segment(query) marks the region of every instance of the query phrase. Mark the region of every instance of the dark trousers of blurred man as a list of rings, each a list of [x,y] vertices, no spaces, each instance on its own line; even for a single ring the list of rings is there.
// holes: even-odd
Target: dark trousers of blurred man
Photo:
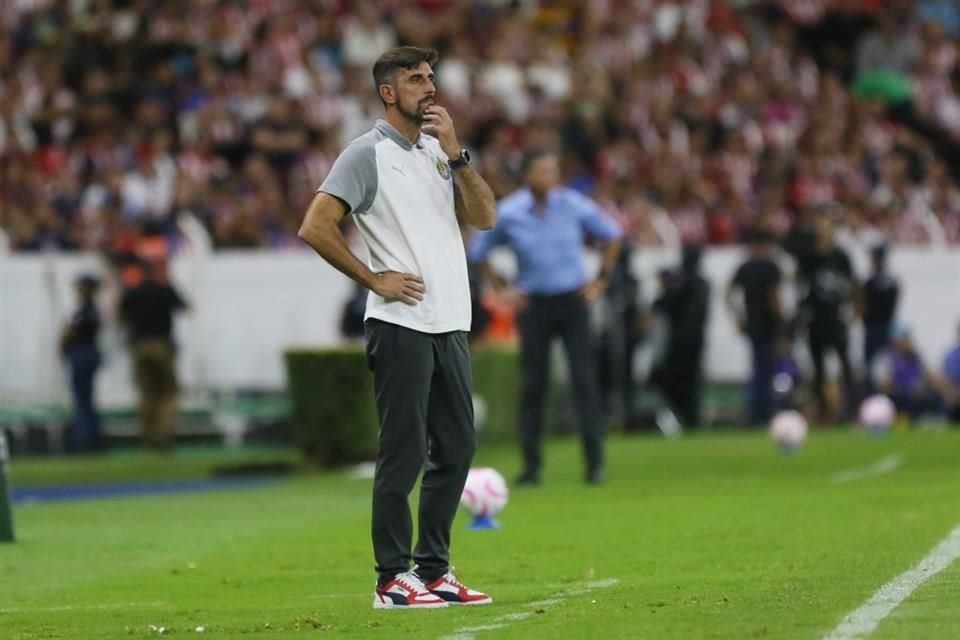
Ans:
[[[550,347],[555,337],[560,336],[567,355],[578,425],[582,440],[588,478],[595,478],[602,468],[602,438],[600,401],[591,348],[588,303],[575,291],[556,295],[530,295],[527,306],[519,316],[518,323],[521,336],[521,361],[522,391],[520,417],[520,437],[525,469],[524,481],[537,482],[542,465],[542,429],[544,404],[549,378]]]
[[[825,386],[826,382],[825,355],[831,350],[835,353],[841,369],[842,389],[842,398],[840,408],[840,417],[845,419],[853,415],[857,392],[851,364],[848,353],[848,336],[846,328],[840,325],[825,326],[819,329],[815,323],[809,330],[808,339],[808,347],[814,369],[814,391],[821,414],[829,414],[831,409],[828,400],[828,394]]]
[[[772,337],[765,335],[749,335],[752,358],[752,371],[749,388],[749,412],[750,424],[756,426],[766,425],[773,414],[774,398],[773,380],[774,374],[774,343]]]
[[[90,344],[83,344],[70,347],[65,354],[69,369],[71,390],[74,408],[69,435],[69,446],[72,451],[91,451],[99,449],[101,445],[100,418],[95,406],[95,379],[101,360],[97,346]]]
[[[660,389],[679,422],[685,427],[696,427],[702,424],[702,407],[703,381],[702,364],[704,348],[703,342],[698,340],[671,340],[668,344],[662,363],[651,372],[650,382]]]
[[[890,342],[891,324],[873,324],[864,326],[864,338],[863,361],[864,365],[863,376],[867,392],[872,392],[875,387],[875,382],[873,379],[873,365],[876,358],[881,353],[889,346]]]
[[[178,388],[175,369],[173,346],[165,340],[141,340],[133,345],[135,379],[140,396],[139,414],[144,444],[151,449],[168,449],[174,444],[174,418],[177,411],[177,396]]]

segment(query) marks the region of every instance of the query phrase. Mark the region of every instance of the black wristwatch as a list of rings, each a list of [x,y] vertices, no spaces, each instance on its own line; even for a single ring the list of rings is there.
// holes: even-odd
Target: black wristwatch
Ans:
[[[466,148],[462,148],[458,157],[448,161],[449,166],[452,170],[456,170],[468,165],[471,163],[471,157]]]

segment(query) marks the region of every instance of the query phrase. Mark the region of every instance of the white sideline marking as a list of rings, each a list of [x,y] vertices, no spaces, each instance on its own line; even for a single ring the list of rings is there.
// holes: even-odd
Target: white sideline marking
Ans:
[[[575,596],[578,595],[583,595],[595,589],[602,588],[606,588],[614,585],[619,582],[617,578],[611,578],[602,580],[588,582],[582,587],[568,590],[565,592],[557,595]]]
[[[960,525],[958,525],[913,568],[901,574],[875,592],[871,598],[845,618],[835,629],[825,636],[823,640],[855,640],[871,633],[884,618],[888,615],[916,589],[925,582],[947,567],[960,556]]]
[[[475,632],[490,630],[494,630],[506,627],[506,623],[488,623],[490,624],[463,627],[458,631],[468,634]],[[471,638],[475,636],[469,635]]]
[[[510,622],[523,620],[528,618],[532,616],[533,614],[529,612],[519,612],[507,614],[496,619],[492,622]]]
[[[50,607],[1,608],[0,613],[4,614],[15,613],[35,613],[65,611],[106,610],[165,606],[169,603],[158,601],[142,603],[133,602],[123,603],[80,605],[66,605]]]
[[[506,627],[509,623],[524,620],[534,615],[532,612],[515,612],[505,614],[493,619],[489,623],[481,625],[461,627],[449,635],[441,636],[439,640],[476,640],[475,633],[485,631],[500,629]],[[549,598],[524,604],[525,608],[541,607],[564,603],[565,597],[583,595],[597,589],[613,586],[620,581],[616,578],[587,582],[583,586],[559,592]]]
[[[558,598],[550,598],[542,600],[527,603],[522,606],[529,608],[541,607],[548,606],[560,603],[564,600]]]
[[[591,589],[604,588],[616,585],[620,581],[616,578],[610,578],[606,579],[589,582],[587,583],[587,587]]]
[[[841,483],[859,480],[892,472],[902,465],[905,460],[903,456],[897,455],[889,455],[868,466],[858,469],[843,471],[835,474],[832,478],[832,483]]]

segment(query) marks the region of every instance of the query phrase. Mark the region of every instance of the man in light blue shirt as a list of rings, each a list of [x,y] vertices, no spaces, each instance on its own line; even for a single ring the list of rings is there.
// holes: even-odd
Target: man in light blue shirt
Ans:
[[[559,336],[563,341],[569,362],[579,429],[583,440],[587,483],[598,484],[603,482],[603,462],[600,400],[591,347],[588,304],[602,294],[616,262],[622,231],[592,200],[576,191],[560,186],[559,162],[556,153],[539,150],[528,153],[523,164],[524,187],[499,202],[497,223],[492,229],[475,237],[468,252],[471,261],[477,262],[487,281],[513,303],[517,311],[521,343],[522,390],[519,426],[524,465],[518,484],[534,485],[539,483],[542,461],[541,451],[543,406],[549,377],[549,351],[553,338]],[[487,261],[490,251],[497,246],[509,246],[517,256],[517,281],[511,285],[492,269]],[[598,277],[589,280],[582,255],[588,237],[602,248],[602,265]]]

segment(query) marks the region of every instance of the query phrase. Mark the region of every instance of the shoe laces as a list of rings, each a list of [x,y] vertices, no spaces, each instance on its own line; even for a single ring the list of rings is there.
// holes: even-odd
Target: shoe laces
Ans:
[[[426,587],[420,578],[412,570],[396,575],[394,579],[395,581],[418,594],[428,593]]]
[[[451,569],[442,577],[447,582],[459,588],[466,589],[468,588],[456,578]]]

